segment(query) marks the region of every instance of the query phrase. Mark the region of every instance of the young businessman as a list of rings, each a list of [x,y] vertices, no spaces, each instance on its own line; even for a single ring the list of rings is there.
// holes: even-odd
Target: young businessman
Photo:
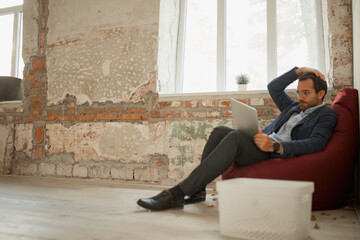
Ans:
[[[181,208],[187,204],[206,200],[206,185],[224,172],[234,161],[240,166],[244,166],[275,157],[286,157],[323,151],[330,138],[337,121],[337,115],[334,110],[326,106],[323,100],[327,92],[327,85],[323,75],[318,70],[304,67],[300,68],[296,67],[268,83],[268,89],[271,96],[281,113],[269,126],[259,132],[252,138],[239,131],[223,126],[214,128],[204,148],[200,165],[192,171],[190,175],[180,183],[171,189],[163,191],[154,197],[139,199],[137,203],[144,208],[152,210],[163,210],[173,208]],[[286,87],[297,79],[299,80],[297,88],[298,101],[292,100],[284,91]]]

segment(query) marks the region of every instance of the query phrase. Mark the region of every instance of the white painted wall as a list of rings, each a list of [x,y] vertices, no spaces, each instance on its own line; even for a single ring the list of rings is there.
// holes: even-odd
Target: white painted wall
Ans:
[[[353,47],[354,65],[353,63],[354,69],[354,87],[358,89],[359,89],[360,85],[360,45],[359,47],[360,41],[360,0],[354,0],[352,1],[353,5],[352,7],[353,17]]]
[[[359,45],[360,41],[360,0],[353,0],[352,3],[353,25],[353,74],[354,88],[355,88],[359,90],[360,84],[360,49]],[[356,181],[358,204],[360,204],[360,161],[358,158],[357,174],[356,178],[357,177]],[[360,105],[360,95],[359,97],[359,107]],[[359,120],[360,118],[360,112],[359,114]]]

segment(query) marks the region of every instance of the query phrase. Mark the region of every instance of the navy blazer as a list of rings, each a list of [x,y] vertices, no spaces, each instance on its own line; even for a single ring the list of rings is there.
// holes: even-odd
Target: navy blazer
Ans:
[[[285,157],[311,153],[320,152],[324,149],[331,136],[337,121],[337,113],[331,108],[326,106],[317,109],[299,122],[293,129],[291,133],[291,141],[285,141],[281,142],[283,147],[283,154],[273,154],[273,157]],[[271,81],[268,85],[268,89],[271,96],[278,108],[280,109],[281,113],[272,123],[262,131],[266,134],[270,134],[273,132],[277,132],[283,124],[289,120],[293,113],[300,113],[301,111],[299,102],[292,99],[286,94],[285,89],[288,85],[295,81],[298,77],[295,71],[296,67]]]

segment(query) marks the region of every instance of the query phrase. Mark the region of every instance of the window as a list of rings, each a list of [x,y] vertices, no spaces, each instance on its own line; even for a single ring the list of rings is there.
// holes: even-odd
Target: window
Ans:
[[[22,57],[22,8],[23,0],[0,0],[0,26],[2,31],[2,35],[0,39],[0,76],[9,76],[21,78],[23,77],[23,71],[24,65],[21,55]]]
[[[296,66],[307,66],[320,69],[323,73],[325,68],[324,59],[324,50],[321,12],[321,1],[305,0],[181,0],[177,56],[176,72],[174,92],[162,92],[160,87],[160,93],[185,93],[237,91],[238,87],[235,80],[236,75],[244,73],[250,77],[250,82],[247,87],[248,90],[265,90],[268,82],[278,75]]]

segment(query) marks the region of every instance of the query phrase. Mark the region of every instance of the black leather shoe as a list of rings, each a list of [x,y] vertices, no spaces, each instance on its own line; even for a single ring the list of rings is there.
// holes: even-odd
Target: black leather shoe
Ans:
[[[137,200],[137,204],[142,207],[151,210],[164,210],[174,208],[183,208],[184,206],[184,199],[177,200],[176,201],[168,190],[165,190],[153,197],[149,198],[144,198]]]
[[[206,192],[207,191],[204,190],[200,191],[190,196],[185,196],[184,201],[185,204],[189,204],[199,202],[205,201],[206,199]]]

